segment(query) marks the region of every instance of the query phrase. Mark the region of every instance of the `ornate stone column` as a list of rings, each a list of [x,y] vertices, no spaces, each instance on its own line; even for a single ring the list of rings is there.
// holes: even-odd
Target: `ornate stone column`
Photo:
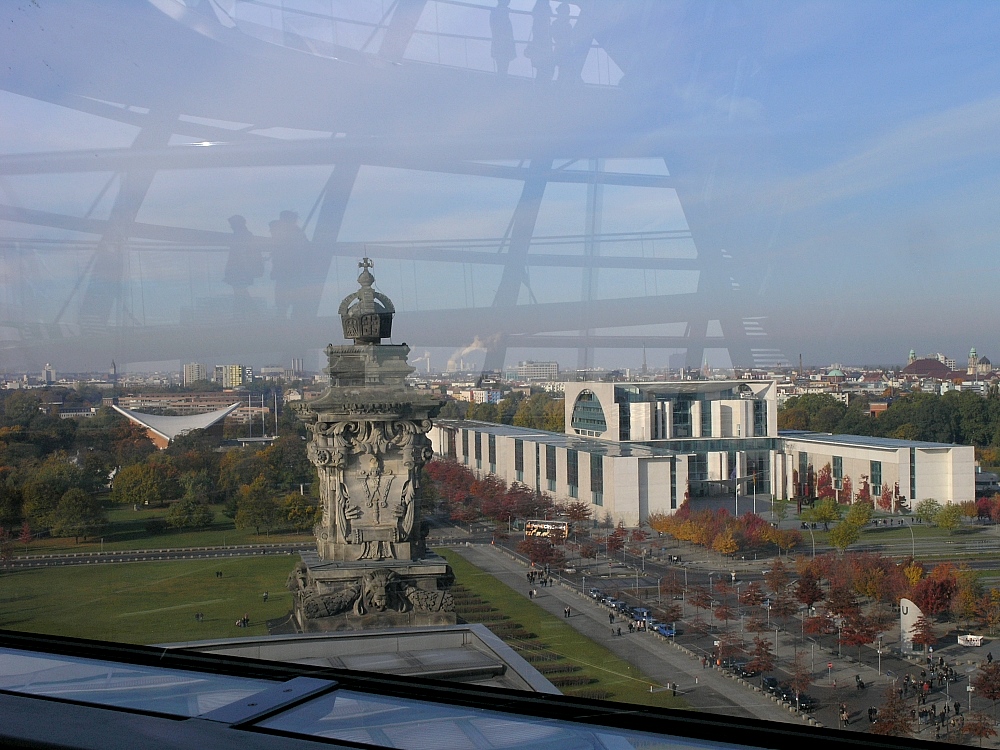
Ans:
[[[359,290],[345,299],[340,306],[344,334],[354,345],[327,346],[329,385],[320,397],[296,406],[299,418],[305,421],[312,436],[307,449],[310,460],[317,467],[323,518],[316,528],[317,552],[304,557],[289,582],[296,595],[296,619],[304,630],[358,629],[396,624],[429,624],[455,621],[450,595],[445,590],[451,579],[450,570],[441,558],[427,554],[422,539],[419,486],[422,467],[433,453],[427,435],[443,401],[437,394],[408,387],[404,380],[414,369],[406,362],[409,346],[380,343],[390,334],[394,309],[388,297],[373,290],[372,262],[366,258],[360,263]]]

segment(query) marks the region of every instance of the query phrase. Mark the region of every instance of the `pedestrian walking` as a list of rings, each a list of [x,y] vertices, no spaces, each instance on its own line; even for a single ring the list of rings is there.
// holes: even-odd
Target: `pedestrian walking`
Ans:
[[[993,659],[991,651],[988,651],[986,658],[988,664],[992,664]]]
[[[268,601],[269,595],[267,591],[266,590],[263,594],[263,601],[266,603]]]
[[[615,618],[613,613],[609,613],[609,624],[613,625],[615,621]]]
[[[620,637],[622,634],[621,628],[619,626],[617,629],[617,635]]]

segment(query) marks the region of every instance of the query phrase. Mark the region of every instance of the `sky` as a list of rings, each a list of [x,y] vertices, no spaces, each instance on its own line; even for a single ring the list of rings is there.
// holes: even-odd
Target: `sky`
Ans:
[[[0,369],[105,369],[110,361],[286,363],[339,341],[336,307],[355,287],[357,257],[370,247],[379,288],[396,302],[398,334],[438,369],[454,358],[482,367],[485,350],[508,344],[505,361],[557,359],[565,366],[639,367],[645,340],[648,365],[797,363],[904,364],[907,351],[1000,357],[1000,337],[990,318],[1000,197],[1000,62],[995,38],[1000,8],[995,2],[583,2],[569,5],[574,32],[591,46],[571,81],[539,81],[525,49],[532,32],[531,0],[511,0],[516,55],[505,77],[490,54],[490,2],[427,2],[400,46],[387,37],[395,5],[379,0],[285,2],[285,12],[240,0],[97,0],[73,4],[16,2],[0,12]],[[296,210],[313,254],[327,258],[300,273],[304,317],[280,317],[270,259],[271,224],[283,210]],[[233,213],[264,243],[266,265],[247,290],[252,304],[238,309],[226,269]],[[528,268],[505,290],[503,258],[526,215],[531,237]],[[583,331],[623,343],[582,356],[573,341]],[[549,172],[524,214],[532,166]],[[590,255],[628,266],[583,270]],[[530,348],[502,335],[533,335]]]

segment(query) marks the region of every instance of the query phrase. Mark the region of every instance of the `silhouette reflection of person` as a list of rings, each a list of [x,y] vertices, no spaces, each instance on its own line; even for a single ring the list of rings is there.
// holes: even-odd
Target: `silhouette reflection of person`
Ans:
[[[275,284],[275,305],[279,319],[287,319],[290,310],[292,319],[304,317],[302,290],[310,282],[309,251],[309,242],[303,230],[298,224],[298,215],[295,211],[285,210],[280,213],[278,220],[270,222],[269,226],[273,243],[271,277]]]
[[[532,10],[532,27],[531,40],[526,47],[525,56],[529,58],[535,71],[535,80],[552,81],[555,65],[553,51],[551,7],[548,0],[537,0]]]
[[[509,66],[516,57],[516,52],[512,25],[509,13],[509,0],[498,0],[497,5],[490,13],[490,25],[492,38],[491,49],[491,55],[495,62],[497,72],[505,75],[509,74]]]
[[[233,215],[228,220],[233,233],[224,273],[223,281],[233,289],[233,314],[235,318],[244,318],[254,313],[254,306],[249,290],[255,279],[263,275],[264,270],[262,253],[254,244],[254,237],[247,227],[245,218],[241,215]]]
[[[574,67],[575,45],[575,38],[574,29],[571,22],[569,2],[561,2],[556,9],[556,16],[551,25],[551,34],[554,45],[554,62],[558,67],[558,80],[563,84],[570,79]]]

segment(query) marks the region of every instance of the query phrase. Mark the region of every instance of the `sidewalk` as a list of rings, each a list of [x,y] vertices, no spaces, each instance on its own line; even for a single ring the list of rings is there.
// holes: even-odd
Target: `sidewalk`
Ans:
[[[562,617],[565,606],[571,607],[573,615],[566,621],[582,634],[605,647],[655,681],[654,690],[675,682],[693,709],[741,717],[780,722],[801,723],[805,721],[768,697],[741,684],[718,670],[702,668],[700,659],[647,632],[630,634],[623,628],[623,636],[613,635],[608,623],[608,611],[582,595],[561,585],[538,588],[533,602],[555,616]],[[490,545],[476,546],[456,546],[451,548],[472,563],[528,598],[525,574],[528,568]]]

